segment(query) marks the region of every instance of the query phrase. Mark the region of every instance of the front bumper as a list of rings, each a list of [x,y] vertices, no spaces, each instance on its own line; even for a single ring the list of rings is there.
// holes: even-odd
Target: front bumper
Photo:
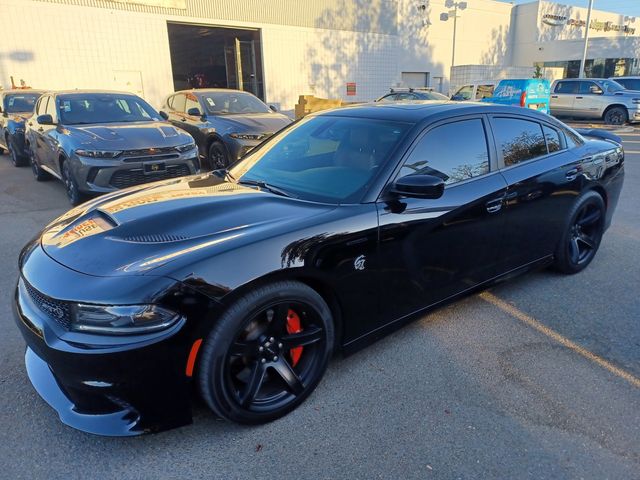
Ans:
[[[200,164],[197,153],[197,148],[179,155],[173,154],[170,159],[165,156],[151,157],[140,160],[135,158],[113,159],[93,158],[74,155],[69,160],[74,177],[80,190],[87,193],[104,193],[128,187],[156,181],[196,174],[200,169]]]
[[[231,137],[224,138],[230,155],[230,162],[233,163],[241,158],[254,148],[262,143],[266,138],[262,140],[255,140],[235,139]]]
[[[168,329],[154,334],[112,337],[103,335],[88,335],[66,330],[48,313],[54,310],[55,304],[43,310],[41,297],[33,296],[34,289],[48,299],[60,298],[62,289],[72,290],[78,286],[86,297],[82,298],[82,303],[96,297],[96,292],[108,288],[106,282],[114,282],[113,293],[130,304],[132,299],[126,297],[131,290],[138,296],[140,282],[154,283],[150,289],[163,289],[176,282],[169,279],[140,277],[131,280],[112,277],[91,277],[68,269],[49,258],[39,246],[30,252],[15,291],[13,306],[15,320],[27,344],[25,359],[29,379],[38,393],[58,414],[63,423],[89,433],[111,436],[126,436],[159,431],[191,423],[191,380],[185,373],[185,365],[195,332],[189,332],[186,317]],[[177,290],[169,288],[170,295],[175,296]]]
[[[630,122],[640,122],[640,107],[638,108],[628,108],[628,117]]]

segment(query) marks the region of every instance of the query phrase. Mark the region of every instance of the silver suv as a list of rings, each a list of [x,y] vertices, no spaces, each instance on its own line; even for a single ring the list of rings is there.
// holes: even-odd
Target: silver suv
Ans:
[[[591,78],[587,79],[570,79],[556,80],[553,84],[551,90],[550,106],[551,114],[555,116],[565,116],[584,119],[602,119],[606,124],[621,125],[627,122],[640,122],[640,92],[627,90],[623,86],[612,80],[604,79]]]

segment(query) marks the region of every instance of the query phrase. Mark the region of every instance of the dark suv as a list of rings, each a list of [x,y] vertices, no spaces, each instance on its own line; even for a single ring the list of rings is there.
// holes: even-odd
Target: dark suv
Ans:
[[[190,133],[196,140],[201,157],[211,169],[225,168],[270,136],[291,123],[291,119],[275,111],[275,107],[269,107],[252,94],[238,90],[224,89],[197,89],[177,92],[167,97],[161,113],[167,113],[170,122]]]
[[[196,145],[191,136],[164,121],[159,113],[140,97],[130,93],[78,90],[65,92],[50,92],[43,95],[36,104],[34,117],[27,123],[26,140],[35,179],[41,181],[53,176],[64,181],[71,204],[79,204],[86,193],[103,193],[139,184],[197,173],[199,169]]]
[[[34,108],[36,102],[43,92],[41,91],[29,89],[15,89],[0,92],[0,151],[7,150],[11,158],[12,162],[16,167],[25,165],[28,159],[24,149],[25,131],[25,122],[32,116]]]

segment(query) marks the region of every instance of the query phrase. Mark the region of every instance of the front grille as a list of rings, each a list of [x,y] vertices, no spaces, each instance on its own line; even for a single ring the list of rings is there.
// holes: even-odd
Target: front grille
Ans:
[[[176,153],[176,147],[163,147],[161,148],[147,148],[143,149],[127,150],[123,151],[121,155],[124,157],[140,157],[160,155],[165,154]]]
[[[71,311],[69,303],[61,300],[54,299],[43,294],[33,287],[28,282],[24,281],[24,285],[31,300],[37,307],[40,310],[62,327],[66,329],[70,329],[71,317]]]
[[[123,162],[137,162],[154,161],[167,160],[174,159],[179,157],[179,153],[175,153],[171,154],[150,155],[144,156],[134,156],[125,158]]]
[[[136,185],[185,176],[190,174],[189,167],[184,164],[182,165],[175,165],[167,166],[165,171],[152,174],[145,174],[144,169],[119,170],[114,173],[111,178],[110,181],[111,186],[118,188],[124,188]]]

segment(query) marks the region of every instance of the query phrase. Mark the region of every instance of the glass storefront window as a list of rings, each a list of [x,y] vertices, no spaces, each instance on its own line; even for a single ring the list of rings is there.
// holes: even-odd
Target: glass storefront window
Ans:
[[[599,58],[595,59],[587,59],[585,63],[585,77],[590,78],[606,78],[618,76],[640,75],[640,59],[626,58]],[[580,64],[580,60],[570,60],[568,61],[558,61],[539,63],[536,64],[544,68],[548,67],[563,68],[564,70],[563,78],[576,78],[579,76]]]

